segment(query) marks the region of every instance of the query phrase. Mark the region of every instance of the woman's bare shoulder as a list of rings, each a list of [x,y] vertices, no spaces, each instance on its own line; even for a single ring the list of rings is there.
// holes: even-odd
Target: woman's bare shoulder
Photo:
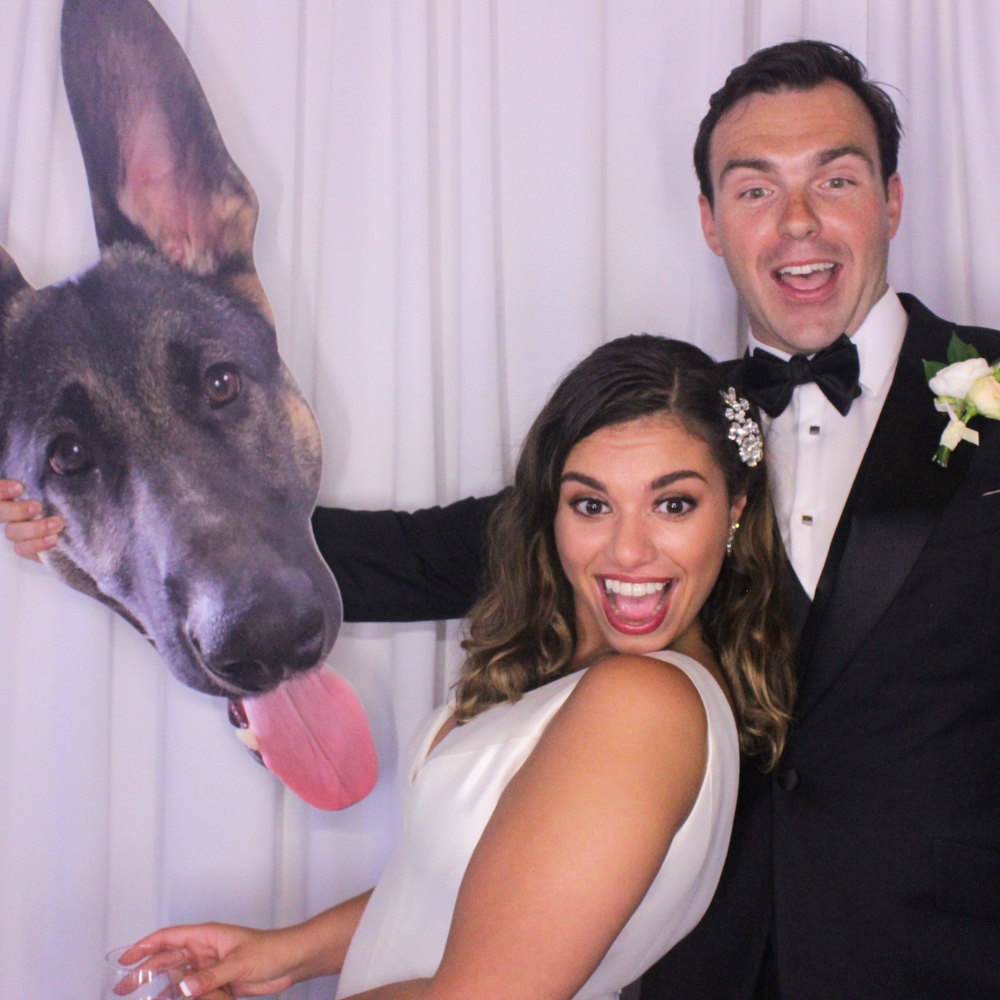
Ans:
[[[698,689],[684,671],[673,663],[641,655],[611,655],[588,669],[549,727],[547,738],[563,748],[562,767],[589,771],[609,769],[621,779],[626,775],[634,776],[638,788],[643,787],[663,806],[662,793],[668,790],[667,800],[680,807],[676,817],[682,822],[695,799],[703,779],[708,758],[708,717]]]
[[[521,996],[525,983],[544,981],[546,988],[531,995],[575,995],[638,906],[661,867],[674,836],[686,820],[702,787],[707,758],[707,722],[698,691],[679,667],[644,656],[611,656],[586,670],[553,717],[527,759],[507,785],[470,861],[459,896],[440,975],[462,981],[461,997],[475,995],[477,968],[495,988],[497,969],[510,970],[514,982],[490,995]],[[577,958],[567,964],[568,942]]]
[[[707,730],[707,717],[703,701],[697,687],[685,671],[671,661],[638,654],[614,654],[603,659],[589,669],[572,694],[581,707],[606,717],[609,723],[620,722],[641,727],[649,727],[667,737],[670,728],[677,727],[691,730],[690,735],[698,741],[705,741]]]

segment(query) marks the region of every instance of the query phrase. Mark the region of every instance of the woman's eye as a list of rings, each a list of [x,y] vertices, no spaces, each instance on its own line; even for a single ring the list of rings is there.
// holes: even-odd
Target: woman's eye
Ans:
[[[572,503],[572,506],[580,513],[589,516],[595,516],[603,513],[608,509],[608,505],[604,501],[594,498],[583,498]]]
[[[205,373],[203,379],[203,386],[206,398],[213,408],[223,407],[235,401],[241,393],[242,385],[240,374],[237,368],[230,364],[220,363],[210,366]]]
[[[694,507],[695,503],[693,499],[685,497],[671,497],[663,500],[657,505],[657,509],[664,513],[672,515],[681,515],[686,513]]]

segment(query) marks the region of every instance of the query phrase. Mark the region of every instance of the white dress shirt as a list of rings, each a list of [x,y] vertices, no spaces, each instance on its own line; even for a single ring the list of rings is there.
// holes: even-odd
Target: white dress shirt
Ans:
[[[861,396],[854,400],[847,417],[841,415],[815,383],[796,386],[789,406],[775,419],[762,415],[770,482],[782,539],[794,570],[808,595],[813,597],[835,530],[891,384],[909,318],[894,291],[889,288],[851,338],[859,351]],[[759,348],[788,361],[791,355],[759,343],[751,333],[748,340],[751,352]]]

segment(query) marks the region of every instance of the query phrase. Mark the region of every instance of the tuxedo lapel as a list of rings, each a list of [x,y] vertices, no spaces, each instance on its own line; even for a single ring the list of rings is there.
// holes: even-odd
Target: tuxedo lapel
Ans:
[[[887,609],[915,563],[945,506],[963,479],[974,449],[966,445],[957,449],[946,469],[932,461],[945,421],[935,410],[923,371],[922,359],[944,359],[951,328],[910,296],[900,296],[911,316],[892,384],[834,536],[800,642],[799,658],[803,671],[796,717],[804,717],[839,675]]]
[[[799,644],[811,609],[812,602],[790,562],[786,558],[784,591],[785,609],[795,642]]]

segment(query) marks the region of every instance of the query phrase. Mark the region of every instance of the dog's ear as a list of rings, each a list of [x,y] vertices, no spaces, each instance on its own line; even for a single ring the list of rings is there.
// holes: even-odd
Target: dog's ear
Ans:
[[[23,277],[16,263],[2,245],[0,245],[0,315],[5,310],[8,303],[14,296],[23,289],[29,287],[27,282]]]
[[[7,325],[9,306],[13,298],[20,292],[29,287],[13,259],[1,245],[0,248],[0,478],[6,478],[6,452],[8,444],[8,428],[4,413],[6,393],[4,376],[5,334]]]
[[[13,259],[4,248],[0,245],[0,337],[7,313],[8,305],[17,293],[24,289],[29,287]]]
[[[273,323],[272,313],[254,268],[252,250],[259,206],[253,189],[229,155],[195,73],[171,31],[146,0],[65,0],[62,16],[62,61],[65,84],[88,176],[99,243],[103,248],[121,240],[144,243],[188,270],[211,279],[244,298]]]

